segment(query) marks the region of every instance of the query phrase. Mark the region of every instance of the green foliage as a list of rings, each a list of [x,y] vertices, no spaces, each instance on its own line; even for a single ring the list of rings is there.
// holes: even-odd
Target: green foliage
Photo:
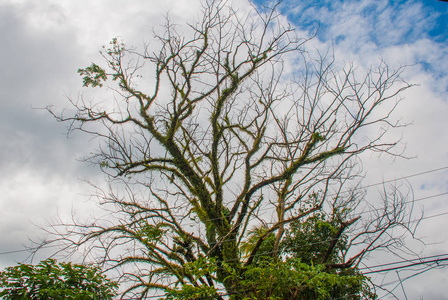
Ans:
[[[184,284],[181,289],[174,289],[168,292],[167,293],[164,299],[181,300],[199,299],[203,298],[208,299],[213,299],[213,296],[216,295],[216,291],[213,287],[205,286],[206,285],[199,286],[195,286],[188,284]]]
[[[140,225],[140,230],[139,234],[142,238],[143,239],[148,242],[158,241],[164,232],[161,228],[159,228],[163,226],[157,226],[146,223],[148,222],[143,221]]]
[[[200,257],[200,258],[194,261],[195,262],[190,262],[185,264],[185,270],[188,275],[199,276],[204,276],[208,274],[215,273],[217,269],[216,260],[212,258],[208,259],[204,257]]]
[[[83,79],[83,86],[88,87],[88,86],[97,87],[101,87],[103,86],[102,81],[106,81],[107,80],[107,76],[105,70],[100,67],[97,64],[93,63],[88,67],[84,69],[78,69],[78,73],[82,76],[84,76]]]
[[[356,291],[362,284],[364,277],[360,275],[352,274],[346,275],[326,272],[326,265],[319,265],[315,266],[304,263],[298,258],[291,258],[284,261],[271,259],[270,261],[265,260],[258,265],[249,267],[241,278],[241,282],[245,289],[247,295],[244,299],[250,300],[261,299],[277,300],[280,299],[311,299],[315,300],[324,299],[334,296],[334,292],[338,290],[346,291],[352,289]],[[349,299],[359,299],[355,294],[349,296]],[[348,293],[342,295],[348,296]]]
[[[272,257],[275,240],[275,234],[270,234],[266,236],[251,264],[243,272],[238,279],[244,288],[245,299],[268,299],[272,300],[283,299],[345,299],[375,299],[376,295],[369,286],[369,279],[361,274],[357,268],[348,267],[338,268],[332,268],[331,265],[345,262],[342,255],[347,246],[347,237],[341,230],[342,223],[341,216],[344,212],[336,211],[331,218],[321,212],[314,213],[304,220],[291,223],[285,232],[284,238],[280,245],[281,257]],[[251,230],[247,240],[241,246],[241,250],[246,253],[250,253],[258,240],[267,233],[265,225]]]
[[[312,264],[322,263],[330,243],[338,231],[340,226],[336,219],[328,220],[326,216],[322,213],[316,213],[302,222],[293,222],[287,232],[283,243],[283,247],[285,251],[294,257],[300,258],[303,263]],[[327,262],[330,263],[340,263],[341,260],[338,254],[345,249],[347,237],[343,234],[338,240],[333,250],[329,255]]]
[[[288,227],[284,241],[280,245],[280,252],[284,255],[274,258],[272,255],[275,242],[275,234],[271,233],[266,235],[268,228],[264,226],[256,227],[251,230],[246,241],[241,244],[241,251],[247,255],[252,252],[257,242],[262,236],[266,236],[251,264],[238,273],[227,263],[221,261],[221,266],[227,270],[230,280],[239,282],[239,289],[234,292],[228,291],[230,299],[256,300],[261,299],[275,300],[286,299],[320,300],[329,299],[376,299],[376,295],[371,289],[368,278],[360,273],[357,268],[331,268],[331,264],[343,262],[341,253],[346,249],[347,237],[343,234],[338,236],[338,240],[330,253],[327,253],[333,238],[338,235],[341,224],[338,218],[339,214],[335,211],[335,216],[331,219],[322,213],[314,213],[302,222],[296,221]],[[195,299],[202,298],[206,299],[216,297],[216,290],[199,282],[198,285],[185,284],[181,288],[168,291],[166,295],[167,299]],[[199,278],[209,274],[216,274],[218,267],[217,260],[202,258],[185,265],[186,276],[190,277]]]
[[[125,45],[116,38],[113,38],[110,43],[110,47],[106,49],[105,46],[103,51],[99,51],[102,55],[106,55],[116,58],[108,62],[108,64],[113,73],[107,74],[105,70],[93,62],[90,66],[83,69],[78,69],[78,73],[83,77],[83,86],[88,87],[90,86],[95,87],[102,87],[104,82],[108,80],[108,75],[112,76],[112,81],[119,81],[119,86],[125,90],[129,88],[122,72],[121,60],[124,55],[124,49]]]
[[[174,299],[179,300],[186,299],[209,298],[213,298],[217,293],[215,288],[208,286],[200,284],[194,286],[190,284],[183,284],[180,288],[176,289],[171,289],[166,292],[166,297],[163,299]],[[208,274],[215,273],[217,270],[217,264],[214,258],[209,259],[202,257],[193,262],[185,263],[185,275],[192,278],[196,278],[204,276]]]
[[[41,262],[37,265],[20,264],[17,266],[9,267],[0,273],[0,295],[4,300],[23,299],[37,299],[42,300],[65,299],[79,300],[102,299],[111,299],[116,295],[117,283],[109,280],[102,274],[99,268],[92,266],[86,266],[69,263],[58,263],[53,259],[49,259]]]
[[[326,138],[317,132],[312,134],[312,139],[317,142],[321,142],[325,141]]]
[[[252,251],[253,251],[258,240],[262,237],[267,233],[268,228],[264,226],[256,227],[249,231],[247,240],[241,244],[240,248],[246,255],[250,255]],[[274,248],[275,240],[275,234],[270,232],[264,239],[260,246],[258,252],[259,254],[255,257],[255,261],[262,259],[266,256],[269,256],[272,252]]]
[[[121,73],[121,57],[124,55],[123,51],[125,45],[118,40],[118,38],[113,38],[110,44],[110,48],[104,49],[104,51],[107,55],[116,57],[117,60],[109,62],[109,67],[115,71],[111,76],[114,81],[120,78],[120,86],[123,88],[126,84]],[[103,86],[103,82],[107,80],[107,74],[105,70],[93,62],[90,66],[83,69],[78,69],[78,73],[83,77],[83,86],[101,87]],[[99,53],[104,54],[102,51]]]

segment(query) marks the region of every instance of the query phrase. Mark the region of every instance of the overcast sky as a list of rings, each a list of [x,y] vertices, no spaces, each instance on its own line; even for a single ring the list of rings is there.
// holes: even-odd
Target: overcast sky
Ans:
[[[65,216],[75,211],[79,214],[88,214],[91,206],[88,187],[81,179],[100,181],[101,177],[96,169],[78,161],[96,145],[86,137],[76,133],[67,138],[65,125],[56,122],[43,108],[50,104],[60,109],[68,106],[67,97],[78,97],[83,91],[77,69],[99,60],[98,51],[114,37],[119,36],[129,45],[140,45],[151,40],[151,30],[162,24],[167,11],[176,23],[182,24],[197,16],[200,3],[196,0],[75,0],[0,0],[0,67],[0,191],[0,269],[26,259],[28,253],[20,251],[29,243],[28,239],[44,238],[44,233],[35,227],[58,215]],[[336,60],[342,63],[353,61],[362,67],[377,63],[381,57],[393,66],[409,65],[405,73],[405,80],[419,85],[404,93],[405,99],[397,112],[404,121],[412,124],[401,133],[407,145],[406,153],[417,158],[408,160],[371,157],[365,163],[366,185],[404,177],[413,188],[419,209],[423,209],[425,218],[416,234],[426,242],[426,246],[412,241],[407,243],[426,256],[448,253],[448,213],[448,195],[439,195],[448,192],[448,21],[448,3],[437,1],[372,1],[295,1],[286,0],[280,8],[293,26],[304,32],[311,32],[320,28],[312,46],[325,48],[334,45]],[[395,283],[389,285],[400,299],[446,299],[446,288],[448,281],[448,268],[437,268],[405,280],[402,286]],[[384,283],[393,282],[414,275],[416,270],[389,274]],[[370,261],[372,265],[385,262],[382,257],[373,257]],[[247,0],[239,0],[238,5],[248,6]],[[257,1],[256,5],[269,2]]]

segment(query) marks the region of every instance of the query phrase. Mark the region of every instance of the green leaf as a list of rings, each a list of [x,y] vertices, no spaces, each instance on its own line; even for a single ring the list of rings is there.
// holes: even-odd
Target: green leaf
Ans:
[[[97,87],[101,87],[103,86],[102,81],[106,81],[107,79],[106,71],[94,63],[92,63],[92,65],[84,69],[78,69],[78,73],[82,76],[84,76],[83,79],[83,86],[88,87],[88,86]]]

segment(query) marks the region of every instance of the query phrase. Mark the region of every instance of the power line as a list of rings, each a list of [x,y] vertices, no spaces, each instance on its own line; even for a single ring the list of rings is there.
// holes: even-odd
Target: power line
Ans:
[[[33,251],[46,248],[51,248],[51,246],[37,246],[39,247],[29,248],[21,249],[8,251],[4,252],[0,252],[0,255],[14,254],[15,253],[26,252]]]
[[[442,167],[425,171],[401,177],[395,179],[391,179],[386,181],[379,182],[377,183],[364,186],[362,186],[358,189],[362,189],[380,185],[384,184],[401,180],[410,178],[427,174],[443,170],[448,169],[448,166],[444,166],[446,167]]]
[[[403,266],[392,267],[384,269],[372,271],[364,272],[362,273],[363,275],[375,273],[387,272],[389,271],[401,269],[419,265],[434,263],[439,263],[448,260],[448,256],[447,258],[439,258],[426,261],[422,261],[408,264]]]
[[[31,249],[22,249],[20,250],[13,250],[4,252],[0,252],[0,255],[12,254],[17,253],[29,251]]]
[[[420,219],[424,220],[422,219],[428,219],[441,216],[446,215],[448,215],[448,212],[443,212],[445,213],[441,213],[433,215],[427,216]]]
[[[399,261],[381,264],[376,265],[372,266],[364,267],[358,269],[361,270],[368,269],[372,271],[371,269],[377,268],[394,265],[399,264],[401,264],[405,262],[409,262],[417,261],[422,262],[422,260],[427,259],[442,258],[440,257],[448,256],[448,253],[444,254],[440,254],[423,257],[416,258],[412,259],[408,259]]]
[[[385,290],[388,293],[382,296],[385,297],[390,294],[394,295],[393,294],[393,292],[400,284],[401,286],[403,282],[411,278],[422,274],[433,269],[435,267],[430,266],[420,271],[415,273],[402,279],[399,276],[399,271],[396,271],[397,274],[399,278],[399,280],[397,280],[383,284],[382,285],[383,287],[389,285],[393,284],[398,282],[398,283],[393,289],[389,290]],[[404,293],[404,290],[403,291]]]

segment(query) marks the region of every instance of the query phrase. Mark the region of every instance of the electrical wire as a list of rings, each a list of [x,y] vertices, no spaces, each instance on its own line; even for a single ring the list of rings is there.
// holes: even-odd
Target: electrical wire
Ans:
[[[39,250],[39,249],[52,248],[52,246],[48,245],[46,246],[40,246],[32,248],[19,249],[15,250],[8,251],[2,252],[0,252],[0,255],[15,254],[13,253],[27,252]]]
[[[440,254],[429,256],[416,258],[412,259],[402,260],[397,262],[393,262],[376,265],[372,266],[359,268],[359,270],[369,269],[370,270],[374,268],[376,268],[394,265],[396,264],[400,264],[404,262],[422,261],[422,259],[426,259],[439,258],[444,256],[448,256],[448,253],[444,254]]]
[[[431,260],[426,261],[422,261],[408,264],[407,265],[392,267],[378,270],[365,272],[361,273],[364,275],[375,273],[387,272],[389,271],[402,269],[420,265],[432,263],[439,263],[448,260],[448,256],[447,258],[439,258]]]
[[[443,170],[448,169],[448,166],[443,166],[445,167],[442,167],[425,171],[401,177],[395,179],[391,179],[386,181],[384,181],[377,183],[364,186],[362,186],[358,189],[363,189],[367,188],[384,184],[410,178],[427,174]]]

